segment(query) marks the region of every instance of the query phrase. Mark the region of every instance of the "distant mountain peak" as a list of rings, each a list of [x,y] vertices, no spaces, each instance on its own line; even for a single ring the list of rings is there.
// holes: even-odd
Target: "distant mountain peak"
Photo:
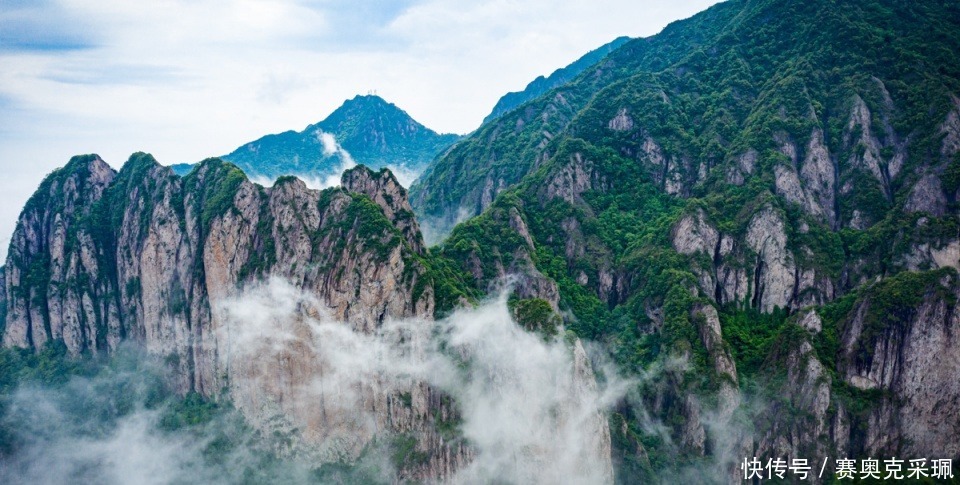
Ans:
[[[408,113],[396,105],[375,94],[358,95],[347,100],[322,121],[309,125],[301,132],[291,131],[268,135],[243,145],[221,158],[235,164],[250,176],[274,179],[283,175],[297,175],[311,178],[335,175],[342,167],[341,156],[331,156],[330,150],[325,148],[318,134],[328,133],[334,136],[338,145],[356,161],[374,169],[391,168],[408,185],[434,158],[459,139],[458,135],[440,134],[426,127],[412,118]],[[190,165],[178,165],[173,168],[180,174],[190,171]]]

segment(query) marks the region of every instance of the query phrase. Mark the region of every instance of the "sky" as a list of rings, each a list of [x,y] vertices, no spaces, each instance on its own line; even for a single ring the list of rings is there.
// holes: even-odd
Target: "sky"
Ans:
[[[644,37],[655,34],[672,21],[686,18],[714,4],[717,0],[590,0],[586,1],[510,0],[231,0],[1,0],[0,7],[0,257],[4,257],[19,211],[45,175],[77,154],[96,153],[117,169],[135,151],[147,151],[164,164],[191,162],[226,153],[265,134],[301,129],[326,117],[346,99],[373,91],[437,132],[467,133],[476,128],[504,93],[521,90],[538,75],[546,75],[619,36]]]

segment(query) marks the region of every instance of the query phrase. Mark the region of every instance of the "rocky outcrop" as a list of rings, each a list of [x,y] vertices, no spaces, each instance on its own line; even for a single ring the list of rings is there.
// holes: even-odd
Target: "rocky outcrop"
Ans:
[[[832,393],[831,378],[827,370],[818,359],[809,339],[802,337],[799,342],[782,342],[783,346],[770,360],[784,378],[779,386],[770,389],[778,397],[762,414],[762,418],[767,424],[763,433],[755,437],[753,457],[778,458],[802,456],[826,456],[838,449],[843,455],[849,447],[849,421],[844,408],[836,403],[836,396]],[[774,385],[773,380],[767,385]]]
[[[749,149],[737,158],[735,163],[728,165],[726,175],[726,182],[733,185],[743,185],[747,177],[753,174],[758,157],[757,151],[753,149]]]
[[[719,316],[715,308],[711,305],[698,304],[693,307],[691,313],[697,323],[700,342],[707,351],[710,359],[709,363],[713,371],[719,379],[719,389],[717,393],[717,414],[718,425],[726,425],[732,417],[734,412],[740,404],[740,395],[736,365],[728,347],[724,344]]]
[[[697,210],[685,215],[675,224],[671,233],[672,246],[678,253],[694,257],[691,261],[701,290],[704,295],[721,304],[730,303],[757,308],[767,313],[778,307],[796,309],[812,304],[820,304],[832,300],[834,293],[833,281],[816,268],[800,266],[787,243],[787,231],[783,217],[770,206],[765,206],[752,215],[741,239],[721,233],[709,221],[703,210]]]
[[[960,371],[960,358],[956,351],[960,329],[960,308],[956,304],[960,289],[955,270],[939,270],[915,275],[903,275],[874,287],[851,311],[841,337],[840,375],[849,385],[862,390],[879,390],[884,397],[861,417],[859,423],[866,431],[859,444],[863,452],[875,455],[925,456],[929,455],[958,456],[960,447],[955,438],[960,431],[960,384],[955,377]],[[904,296],[913,294],[918,300],[915,306],[912,299],[904,300]]]
[[[774,169],[776,191],[789,202],[799,205],[807,214],[831,227],[836,225],[835,199],[836,195],[836,168],[829,152],[824,143],[823,131],[815,128],[810,135],[810,139],[800,159],[801,154],[794,142],[785,134],[781,133],[774,137],[780,147],[781,153],[789,159],[789,163],[776,165]]]
[[[960,98],[951,95],[951,100],[953,106],[940,128],[940,133],[943,137],[940,153],[943,158],[947,159],[954,154],[960,151]]]
[[[940,178],[933,174],[926,174],[913,186],[903,210],[910,212],[923,212],[936,217],[943,217],[947,211],[947,202]]]
[[[342,185],[344,189],[350,192],[366,195],[380,206],[386,216],[401,232],[413,251],[422,254],[426,251],[419,226],[407,197],[406,189],[402,187],[390,171],[385,169],[375,173],[362,167],[357,167],[342,173]]]
[[[858,146],[862,148],[853,153],[848,161],[849,166],[857,167],[866,171],[876,179],[881,185],[885,194],[890,197],[889,175],[886,162],[881,155],[881,144],[873,132],[872,113],[864,101],[860,96],[854,96],[853,105],[846,129],[844,144],[851,147]],[[859,138],[855,135],[859,134]]]
[[[574,153],[561,169],[555,171],[546,183],[541,198],[543,202],[557,198],[562,199],[571,204],[580,203],[582,193],[591,190],[604,190],[610,182],[593,170],[593,163],[580,153]]]
[[[771,311],[776,307],[787,308],[791,302],[796,283],[795,266],[792,253],[787,249],[787,243],[785,226],[782,218],[770,208],[765,208],[753,216],[748,226],[745,241],[747,245],[756,255],[753,284],[753,305],[764,311]]]
[[[42,348],[50,339],[62,340],[72,352],[105,350],[119,341],[122,332],[118,304],[110,295],[115,294],[115,281],[106,277],[110,269],[102,266],[99,254],[107,249],[99,238],[94,238],[93,227],[82,227],[83,222],[93,217],[92,206],[100,200],[116,176],[115,172],[96,155],[73,158],[66,166],[50,174],[24,208],[12,238],[5,268],[6,317],[3,344],[9,346]]]
[[[610,130],[617,131],[629,131],[633,129],[634,125],[633,119],[628,115],[627,110],[624,108],[618,112],[616,116],[609,121],[608,126]]]

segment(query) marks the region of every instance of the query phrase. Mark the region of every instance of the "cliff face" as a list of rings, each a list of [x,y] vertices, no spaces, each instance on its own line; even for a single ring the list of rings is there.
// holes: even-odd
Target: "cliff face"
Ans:
[[[434,309],[431,289],[413,292],[422,271],[415,257],[423,246],[413,249],[376,203],[366,196],[337,189],[318,193],[292,177],[266,189],[252,183],[234,166],[215,160],[204,162],[191,176],[181,179],[145,155],[137,154],[117,174],[97,157],[78,157],[49,177],[24,211],[13,238],[5,274],[9,298],[4,344],[39,348],[50,339],[63,340],[71,353],[110,351],[125,337],[140,341],[154,353],[176,353],[184,372],[181,388],[213,395],[223,386],[218,379],[215,335],[219,323],[211,309],[251,280],[268,274],[285,277],[321,297],[337,317],[365,329],[375,328],[387,317],[430,316]],[[394,188],[397,184],[386,171],[379,176]]]
[[[956,271],[941,270],[913,275],[905,275],[876,286],[855,304],[843,326],[838,373],[844,382],[861,392],[876,392],[884,397],[854,420],[857,424],[866,428],[866,434],[855,438],[854,446],[868,453],[913,455],[938,454],[955,457],[960,451],[960,445],[955,438],[960,427],[957,417],[960,412],[960,386],[954,377],[960,369],[960,359],[957,352],[957,333],[960,329],[960,307],[956,305],[959,287]]]
[[[21,216],[4,270],[4,346],[40,349],[51,341],[62,341],[71,355],[111,353],[123,342],[134,342],[163,361],[175,389],[182,394],[194,391],[212,399],[229,398],[251,424],[267,436],[285,436],[278,452],[315,464],[356,461],[372,449],[396,457],[397,448],[407,451],[393,462],[397,479],[446,480],[469,468],[479,453],[458,431],[463,404],[459,383],[449,383],[420,369],[443,357],[434,348],[434,332],[446,330],[434,320],[436,275],[427,274],[432,264],[404,190],[389,171],[372,172],[361,166],[343,173],[342,187],[317,192],[294,177],[283,178],[267,189],[250,182],[236,166],[214,159],[204,161],[188,177],[180,178],[145,154],[135,154],[117,174],[95,155],[78,157],[48,177]],[[591,442],[578,456],[599,469],[600,480],[610,481],[610,437],[603,412],[593,400],[598,387],[589,361],[579,342],[554,362],[569,379],[558,392],[570,394],[564,416],[535,415],[561,429],[585,430]],[[534,470],[512,456],[511,476]],[[475,465],[468,473],[487,478],[492,471]],[[459,355],[469,356],[482,341],[465,345]],[[543,452],[544,468],[556,450]],[[498,392],[493,374],[490,393]],[[496,371],[515,376],[508,367]]]

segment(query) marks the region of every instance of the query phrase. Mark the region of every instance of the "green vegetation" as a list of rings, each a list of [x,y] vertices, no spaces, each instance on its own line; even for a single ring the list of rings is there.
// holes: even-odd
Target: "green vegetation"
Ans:
[[[517,323],[523,328],[529,331],[538,333],[549,339],[555,337],[558,333],[559,327],[562,323],[562,319],[556,313],[547,301],[539,298],[531,298],[511,301],[510,306],[514,317]]]
[[[426,453],[417,449],[417,440],[415,436],[411,434],[399,434],[393,437],[391,445],[392,449],[391,460],[392,464],[399,469],[404,468],[412,468],[427,463],[430,456]]]
[[[625,373],[648,372],[670,356],[689,356],[689,368],[674,384],[678,392],[708,396],[717,383],[698,332],[704,321],[690,312],[696,305],[719,299],[721,288],[703,287],[724,276],[717,267],[745,272],[747,301],[722,301],[720,315],[725,344],[736,361],[741,387],[747,394],[776,383],[786,354],[808,339],[829,373],[837,370],[842,332],[853,308],[866,304],[866,322],[857,359],[869,359],[877,337],[904,324],[926,296],[953,302],[940,282],[955,283],[951,270],[908,272],[914,248],[942,248],[960,235],[955,199],[960,180],[960,155],[941,156],[942,125],[960,90],[960,5],[932,0],[914,2],[829,0],[772,2],[731,0],[671,26],[653,38],[631,41],[575,79],[485,125],[441,157],[410,191],[415,207],[421,216],[444,219],[464,208],[481,214],[456,227],[436,252],[454,263],[476,291],[484,291],[501,272],[536,270],[557,283],[566,329],[581,337],[604,342]],[[744,240],[752,217],[767,207],[782,219],[791,263],[827,281],[792,296],[798,301],[835,301],[819,308],[824,330],[814,335],[799,327],[790,309],[761,313],[755,298],[759,257]],[[785,200],[774,167],[788,167],[801,176],[805,157],[821,136],[832,166],[824,176],[835,177],[831,219]],[[712,228],[732,242],[729,255],[715,256],[720,246],[687,257],[672,247],[672,232],[683,215],[701,211]],[[903,211],[912,189],[923,172],[941,177],[950,213],[941,216]],[[682,464],[668,456],[676,451],[642,432],[628,411],[620,416],[645,446],[654,469]],[[833,386],[860,415],[884,396]],[[663,396],[663,420],[678,430],[676,405]],[[642,464],[622,458],[621,471],[637,477]],[[617,425],[618,446],[630,449],[630,434]],[[521,218],[535,246],[531,250],[515,224]],[[544,302],[528,308],[539,319],[546,315]],[[805,198],[820,189],[804,178]],[[491,186],[501,192],[484,208]],[[750,163],[739,161],[747,153],[757,154]]]
[[[903,272],[883,280],[871,286],[864,291],[861,297],[867,306],[863,318],[863,326],[857,345],[855,358],[858,363],[870,363],[877,341],[882,335],[892,332],[901,332],[904,325],[910,321],[925,298],[933,297],[952,306],[956,304],[956,299],[952,291],[957,285],[957,274],[953,268],[944,268],[939,270],[924,272]]]
[[[111,439],[130,447],[147,446],[151,443],[176,444],[183,456],[158,453],[156,460],[180,459],[184,462],[167,463],[170,480],[187,483],[215,478],[231,483],[326,483],[324,470],[310,470],[298,463],[278,458],[274,452],[275,444],[248,427],[229,401],[212,401],[195,393],[178,396],[166,385],[160,363],[135,348],[122,347],[108,358],[92,356],[70,357],[62,344],[51,344],[38,353],[20,349],[0,349],[0,463],[29,465],[31,447],[45,446],[52,450],[59,446],[75,446],[76,439],[95,447],[98,442],[111,443]],[[103,463],[83,462],[80,454],[57,466],[82,468],[85,476],[95,481],[103,471]],[[148,428],[126,426],[144,419]],[[123,433],[135,433],[144,443]],[[362,465],[356,473],[371,473]],[[362,483],[384,483],[382,479]]]
[[[724,339],[729,345],[737,365],[738,375],[742,378],[755,378],[761,375],[766,371],[765,362],[773,351],[776,344],[784,344],[779,339],[781,333],[788,325],[793,328],[800,328],[787,323],[786,312],[782,310],[769,314],[764,314],[752,309],[741,311],[727,311],[720,314]]]
[[[184,180],[184,185],[187,191],[196,194],[196,200],[199,205],[201,227],[208,229],[214,218],[224,215],[233,207],[233,201],[240,186],[247,178],[243,171],[234,165],[217,159],[207,159],[200,163],[201,169],[190,173]]]

